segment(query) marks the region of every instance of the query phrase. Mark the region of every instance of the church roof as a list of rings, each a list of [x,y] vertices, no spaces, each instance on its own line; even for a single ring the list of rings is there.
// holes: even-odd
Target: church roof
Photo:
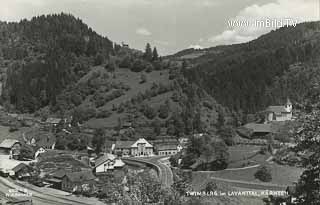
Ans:
[[[287,109],[286,111],[285,106],[269,106],[266,110],[267,112],[282,113],[287,113]]]

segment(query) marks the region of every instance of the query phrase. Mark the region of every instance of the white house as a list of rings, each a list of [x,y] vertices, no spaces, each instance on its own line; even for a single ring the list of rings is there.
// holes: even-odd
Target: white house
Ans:
[[[95,172],[98,173],[104,173],[108,171],[111,171],[115,169],[121,168],[126,165],[125,164],[122,160],[116,157],[115,155],[107,153],[97,159],[96,158],[95,165]]]
[[[112,146],[113,149],[112,149],[114,153],[120,153],[123,155],[128,156],[126,155],[137,156],[152,156],[153,154],[153,145],[143,138],[141,138],[136,141],[115,141],[117,142],[113,145]]]
[[[35,152],[34,156],[35,160],[41,153],[45,153],[47,151],[42,147],[36,147],[34,148]]]
[[[292,118],[292,104],[290,100],[288,99],[287,98],[287,102],[285,105],[281,106],[269,106],[266,110],[266,122],[279,121],[284,121],[291,120]]]
[[[136,156],[149,156],[153,155],[153,145],[152,145],[147,141],[143,138],[139,138],[135,143],[131,145],[131,155]]]
[[[181,151],[182,150],[182,146],[181,145],[173,144],[160,144],[156,146],[156,150],[158,155],[161,156],[167,156],[174,155]]]

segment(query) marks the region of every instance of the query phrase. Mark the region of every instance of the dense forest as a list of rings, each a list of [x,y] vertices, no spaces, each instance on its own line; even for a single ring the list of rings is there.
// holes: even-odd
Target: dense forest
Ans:
[[[272,104],[282,104],[288,96],[296,102],[302,100],[297,95],[288,90],[282,89],[281,94],[274,89],[280,82],[283,75],[291,76],[287,72],[294,72],[289,69],[293,64],[297,64],[305,62],[309,63],[315,61],[319,56],[319,28],[320,24],[316,22],[301,24],[295,27],[282,28],[265,35],[253,41],[242,44],[227,46],[222,46],[201,50],[203,54],[198,57],[189,60],[193,66],[185,72],[187,77],[211,94],[217,101],[230,109],[238,112],[242,111],[246,113],[254,113]],[[297,87],[301,85],[300,92],[308,91],[309,87],[303,86],[304,81],[298,82],[294,79]],[[184,52],[180,52],[177,56],[185,55],[192,52],[199,53],[199,51],[187,50]]]
[[[22,112],[33,112],[42,107],[49,104],[55,104],[57,95],[69,84],[74,82],[87,72],[90,66],[100,55],[107,56],[113,52],[113,47],[112,43],[109,39],[102,37],[96,33],[79,19],[77,19],[71,15],[64,14],[54,15],[41,16],[35,17],[30,20],[23,20],[18,23],[10,23],[2,22],[0,29],[1,52],[3,60],[3,66],[6,70],[5,81],[2,97],[4,102],[9,103]]]

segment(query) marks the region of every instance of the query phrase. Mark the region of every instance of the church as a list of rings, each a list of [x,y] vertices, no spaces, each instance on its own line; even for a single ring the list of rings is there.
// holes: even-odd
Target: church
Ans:
[[[281,121],[285,121],[292,120],[292,104],[289,98],[288,97],[286,105],[280,106],[269,106],[266,110],[266,123],[275,121],[279,122]]]

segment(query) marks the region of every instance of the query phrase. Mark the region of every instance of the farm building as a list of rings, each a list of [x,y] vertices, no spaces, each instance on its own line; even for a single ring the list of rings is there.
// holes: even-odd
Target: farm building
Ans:
[[[238,129],[237,131],[239,135],[243,137],[252,139],[255,138],[260,138],[265,136],[271,133],[272,133],[272,131],[271,124],[263,124],[253,123],[249,123],[239,128]]]
[[[165,156],[174,155],[178,153],[182,149],[181,145],[173,144],[160,144],[155,147],[156,151],[159,156]]]
[[[91,171],[81,171],[77,172],[73,172],[67,173],[63,176],[61,186],[63,191],[72,192],[78,187],[80,187],[84,185],[88,185],[91,186],[95,184],[96,177],[95,177]]]
[[[12,158],[16,159],[18,158],[20,154],[21,144],[18,140],[12,139],[6,139],[2,141],[0,145],[0,152],[3,154],[7,154],[11,155]]]
[[[102,173],[104,173],[108,171],[112,171],[112,170],[121,168],[125,166],[125,163],[120,159],[115,156],[115,155],[107,153],[97,159],[96,158],[95,165],[95,171],[97,174]]]
[[[26,179],[31,177],[31,172],[32,172],[31,168],[27,165],[23,163],[21,163],[19,164],[13,168],[12,169],[13,173],[14,171],[14,176],[19,179]]]

